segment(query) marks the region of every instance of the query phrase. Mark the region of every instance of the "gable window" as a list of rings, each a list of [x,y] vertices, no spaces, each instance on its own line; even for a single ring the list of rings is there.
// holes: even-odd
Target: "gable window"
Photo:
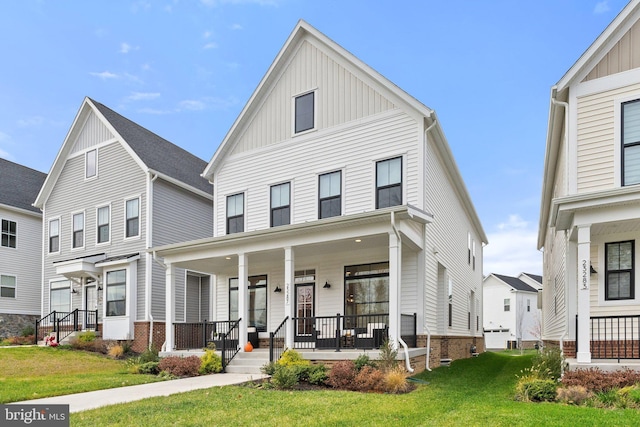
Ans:
[[[64,281],[51,282],[50,289],[50,311],[54,311],[61,312],[65,313],[70,312],[71,304],[71,294],[70,281],[66,280],[62,280]]]
[[[271,186],[271,227],[290,224],[290,183],[284,183],[282,184]]]
[[[314,91],[306,94],[295,97],[295,133],[303,132],[314,128]]]
[[[16,294],[16,277],[7,275],[0,275],[0,297],[5,298],[15,298]]]
[[[140,214],[139,205],[139,197],[134,199],[128,200],[126,202],[126,238],[130,237],[139,236],[139,218]]]
[[[345,312],[346,316],[351,316],[375,314],[378,315],[389,313],[389,262],[382,262],[382,263],[355,265],[345,267]],[[345,327],[361,327],[357,323],[357,318],[353,317],[345,317]]]
[[[527,312],[530,312],[531,310],[531,306],[530,299],[527,299]]]
[[[258,332],[265,332],[267,329],[267,275],[261,275],[259,276],[253,276],[249,277],[249,285],[248,290],[249,294],[248,317],[248,327],[256,327]],[[238,307],[238,278],[233,278],[229,280],[229,299],[230,303],[229,308],[229,320],[236,320],[239,318]]]
[[[396,157],[396,158],[380,161],[376,163],[376,207],[377,209],[400,205],[402,204],[402,157]]]
[[[507,298],[505,299],[504,300],[504,312],[509,312],[510,310],[510,300],[511,299]]]
[[[631,185],[640,183],[640,99],[622,104],[622,165],[623,170],[622,175],[622,186]]]
[[[59,252],[60,249],[59,244],[59,237],[60,229],[59,224],[59,219],[49,221],[49,253]]]
[[[17,226],[17,222],[3,219],[1,226],[1,246],[3,247],[16,248]]]
[[[97,243],[104,243],[110,241],[110,206],[104,206],[97,209]]]
[[[80,248],[84,246],[84,213],[77,213],[79,214],[74,214],[72,218],[73,224],[72,223],[73,228],[72,245],[73,248]]]
[[[476,260],[476,248],[475,241],[476,240],[472,241],[472,268],[475,272]]]
[[[227,212],[227,234],[238,233],[244,231],[244,193],[239,193],[231,196],[227,196],[227,204],[226,208]]]
[[[471,234],[472,233],[468,232],[468,263],[470,266],[471,262],[471,245],[472,243]]]
[[[85,157],[85,178],[91,178],[97,176],[97,149],[86,152]]]
[[[106,296],[107,300],[106,311],[106,316],[122,316],[126,315],[126,270],[120,270],[107,272],[106,283]]]
[[[606,270],[605,277],[605,300],[619,300],[634,299],[634,278],[635,274],[634,267],[634,241],[624,241],[626,242],[607,243],[605,247]]]
[[[331,172],[319,176],[319,219],[332,217],[341,215],[341,207],[342,203],[341,196],[341,171]]]

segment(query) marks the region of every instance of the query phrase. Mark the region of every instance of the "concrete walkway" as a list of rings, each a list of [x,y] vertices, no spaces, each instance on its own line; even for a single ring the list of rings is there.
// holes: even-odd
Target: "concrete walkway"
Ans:
[[[138,385],[81,393],[10,403],[14,404],[35,404],[39,405],[58,404],[69,404],[71,413],[78,412],[114,404],[130,402],[152,397],[164,396],[196,390],[222,386],[239,384],[254,380],[262,379],[268,376],[260,374],[237,374],[226,373],[222,374],[216,374]]]

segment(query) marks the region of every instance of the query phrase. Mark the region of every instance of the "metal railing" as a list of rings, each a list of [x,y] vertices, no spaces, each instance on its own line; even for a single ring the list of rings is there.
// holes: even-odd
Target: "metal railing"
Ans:
[[[222,369],[224,373],[227,366],[239,351],[239,326],[242,319],[238,319],[237,321],[231,321],[229,329],[227,332],[222,334],[220,342],[221,346],[219,349],[221,353],[222,363]]]
[[[270,333],[269,356],[269,361],[274,362],[280,359],[285,350],[285,342],[287,322],[289,318],[285,317],[281,324],[277,327],[275,331]]]
[[[640,359],[640,315],[632,315],[628,316],[598,316],[590,317],[591,331],[590,349],[592,358],[599,359],[617,359],[619,363],[621,359]],[[576,352],[577,350],[577,339],[576,341]]]
[[[220,348],[222,336],[231,330],[231,326],[235,321],[209,321],[204,320],[203,322],[179,323],[174,323],[175,348],[179,350],[201,348],[207,347],[210,343],[214,343],[216,348]]]
[[[56,332],[56,342],[59,343],[66,338],[72,333],[84,329],[98,331],[98,310],[84,310],[76,309],[70,312],[53,311],[43,318],[36,320],[35,331],[35,343],[41,340],[44,340],[45,336],[53,332]]]

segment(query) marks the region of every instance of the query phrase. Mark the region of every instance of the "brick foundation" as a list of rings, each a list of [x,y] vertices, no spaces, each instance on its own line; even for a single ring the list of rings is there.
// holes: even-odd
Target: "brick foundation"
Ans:
[[[132,350],[138,353],[142,353],[148,348],[149,340],[150,322],[134,322],[134,339],[132,345]],[[165,323],[163,322],[154,322],[153,327],[153,348],[159,351],[165,341],[166,334]]]

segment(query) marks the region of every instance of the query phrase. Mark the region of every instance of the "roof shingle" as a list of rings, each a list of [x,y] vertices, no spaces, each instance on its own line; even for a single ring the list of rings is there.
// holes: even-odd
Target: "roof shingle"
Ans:
[[[514,277],[496,274],[494,276],[503,281],[516,290],[537,293],[538,290],[519,279]]]
[[[40,213],[40,210],[32,205],[34,203],[46,177],[46,174],[4,159],[0,158],[0,182],[2,185],[0,188],[0,204],[6,205],[34,212]]]

